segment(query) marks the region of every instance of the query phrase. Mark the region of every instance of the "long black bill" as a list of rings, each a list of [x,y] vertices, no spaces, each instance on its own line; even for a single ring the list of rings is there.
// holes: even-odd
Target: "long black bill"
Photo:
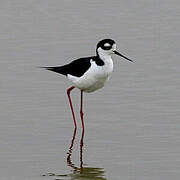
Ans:
[[[134,62],[132,60],[126,57],[120,53],[116,51],[113,51],[115,54],[120,56],[124,58],[129,61]]]

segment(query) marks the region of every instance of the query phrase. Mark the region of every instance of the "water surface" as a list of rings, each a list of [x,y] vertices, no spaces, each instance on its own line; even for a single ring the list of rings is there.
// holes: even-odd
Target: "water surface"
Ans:
[[[75,1],[69,0],[39,1],[8,0],[0,2],[0,93],[0,179],[5,180],[78,179],[87,178],[117,180],[121,179],[126,180],[178,180],[180,176],[180,123],[180,104],[179,100],[180,78],[179,74],[180,64],[179,58],[180,36],[180,1],[157,0],[145,1],[141,0],[129,1],[115,1]],[[74,135],[73,122],[66,95],[66,89],[71,85],[63,76],[36,68],[37,66],[62,65],[76,58],[94,55],[97,42],[104,38],[111,38],[116,41],[118,50],[136,62],[134,63],[128,62],[114,55],[114,72],[110,80],[104,88],[92,94],[85,94],[85,129],[82,146],[82,133],[79,113],[80,93],[77,89],[72,92],[72,97],[76,110],[79,127],[73,140]]]

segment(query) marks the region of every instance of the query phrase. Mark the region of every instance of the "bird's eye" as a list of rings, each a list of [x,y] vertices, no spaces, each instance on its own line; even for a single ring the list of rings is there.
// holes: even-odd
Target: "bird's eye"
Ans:
[[[105,43],[103,47],[104,50],[109,50],[113,47],[108,43]]]

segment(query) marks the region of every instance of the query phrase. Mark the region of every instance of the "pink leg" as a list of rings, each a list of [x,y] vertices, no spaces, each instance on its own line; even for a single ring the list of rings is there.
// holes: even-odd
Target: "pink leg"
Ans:
[[[83,91],[81,89],[81,100],[80,113],[82,123],[83,131],[84,129],[84,123],[83,114],[84,116],[83,109]]]
[[[73,86],[71,87],[67,90],[67,94],[68,96],[69,102],[71,109],[74,122],[75,128],[77,128],[76,120],[75,117],[75,113],[74,112],[72,103],[70,95],[71,90],[72,90],[76,87]]]

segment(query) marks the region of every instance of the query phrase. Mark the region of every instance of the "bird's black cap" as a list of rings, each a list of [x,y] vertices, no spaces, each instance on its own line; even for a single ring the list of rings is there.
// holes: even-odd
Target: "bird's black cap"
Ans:
[[[104,39],[100,41],[97,45],[96,51],[100,46],[103,50],[110,50],[112,47],[114,43],[115,45],[115,41],[111,39]],[[109,46],[106,46],[106,44],[109,44]]]

